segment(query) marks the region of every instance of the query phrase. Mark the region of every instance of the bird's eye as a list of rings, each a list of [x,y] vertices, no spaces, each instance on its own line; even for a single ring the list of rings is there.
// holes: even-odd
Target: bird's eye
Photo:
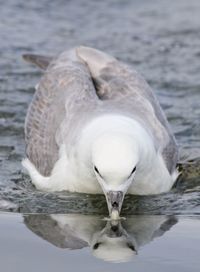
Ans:
[[[98,249],[98,248],[101,243],[96,243],[93,247],[94,250]]]
[[[94,169],[97,174],[102,178],[103,178],[96,166],[94,166]]]
[[[132,170],[128,178],[130,178],[135,171],[136,169],[136,165]]]
[[[135,172],[136,168],[136,166],[132,169],[131,174],[131,175]]]
[[[94,167],[95,173],[96,171],[99,175],[100,174],[99,171],[95,165]]]
[[[134,245],[129,243],[127,245],[132,251],[136,251]]]

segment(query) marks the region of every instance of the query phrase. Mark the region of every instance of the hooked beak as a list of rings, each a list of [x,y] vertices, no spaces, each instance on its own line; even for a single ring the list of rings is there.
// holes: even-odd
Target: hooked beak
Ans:
[[[124,193],[121,191],[109,191],[106,193],[106,197],[109,213],[109,214],[111,217],[111,219],[115,220],[119,219],[119,216],[123,202],[124,197]]]

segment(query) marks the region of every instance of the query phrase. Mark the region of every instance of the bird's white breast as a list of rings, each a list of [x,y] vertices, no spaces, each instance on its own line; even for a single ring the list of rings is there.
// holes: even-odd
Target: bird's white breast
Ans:
[[[108,132],[121,133],[121,131],[125,132],[129,136],[134,138],[138,143],[140,147],[140,152],[139,156],[140,162],[137,168],[134,180],[127,193],[136,194],[152,194],[161,193],[169,190],[172,186],[177,176],[177,174],[170,175],[167,169],[161,154],[155,150],[154,144],[151,138],[145,130],[134,120],[128,117],[116,115],[104,115],[92,120],[80,133],[79,139],[74,146],[70,146],[66,147],[64,144],[60,147],[59,158],[54,167],[50,176],[48,177],[43,177],[31,163],[30,161],[24,164],[37,188],[47,191],[57,191],[66,190],[72,192],[95,193],[103,193],[101,188],[94,173],[93,168],[92,156],[91,152],[93,143],[100,135]]]

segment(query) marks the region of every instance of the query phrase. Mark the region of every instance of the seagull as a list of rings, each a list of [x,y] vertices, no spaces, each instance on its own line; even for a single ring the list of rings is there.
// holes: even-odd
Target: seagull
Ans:
[[[114,220],[119,217],[125,194],[145,195],[158,194],[169,191],[172,187],[179,174],[176,167],[178,158],[178,150],[176,141],[165,115],[154,93],[146,82],[132,67],[101,51],[84,46],[80,46],[64,52],[55,57],[50,57],[30,54],[24,55],[24,59],[37,65],[45,71],[38,85],[28,110],[25,123],[26,158],[21,162],[29,174],[33,183],[37,189],[50,192],[57,191],[65,191],[95,194],[105,193],[109,214]]]

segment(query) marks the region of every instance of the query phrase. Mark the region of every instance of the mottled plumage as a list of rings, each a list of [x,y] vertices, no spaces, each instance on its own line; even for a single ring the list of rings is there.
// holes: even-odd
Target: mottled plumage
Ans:
[[[76,138],[75,130],[77,126],[87,122],[92,116],[108,112],[122,113],[140,120],[140,122],[144,122],[159,144],[157,148],[161,149],[161,151],[166,162],[168,170],[172,173],[175,168],[177,160],[177,146],[173,135],[170,130],[165,116],[154,94],[144,79],[134,70],[130,67],[105,54],[93,49],[84,47],[79,47],[71,51],[68,51],[54,58],[48,58],[31,55],[31,57],[26,56],[27,60],[35,63],[42,68],[47,68],[37,88],[32,102],[29,108],[26,119],[25,132],[27,149],[26,147],[27,156],[34,164],[41,174],[48,176],[58,158],[59,146],[64,139],[68,145]]]
[[[25,126],[26,150],[27,158],[23,162],[24,167],[28,170],[33,183],[38,189],[48,191],[56,191],[67,190],[72,192],[93,193],[105,193],[109,212],[112,218],[118,218],[125,194],[156,194],[169,191],[172,187],[178,175],[176,168],[178,153],[176,142],[174,137],[170,130],[168,122],[155,95],[144,79],[131,67],[100,51],[90,48],[81,46],[65,52],[53,58],[30,55],[25,58],[46,70],[37,88],[27,114]]]

